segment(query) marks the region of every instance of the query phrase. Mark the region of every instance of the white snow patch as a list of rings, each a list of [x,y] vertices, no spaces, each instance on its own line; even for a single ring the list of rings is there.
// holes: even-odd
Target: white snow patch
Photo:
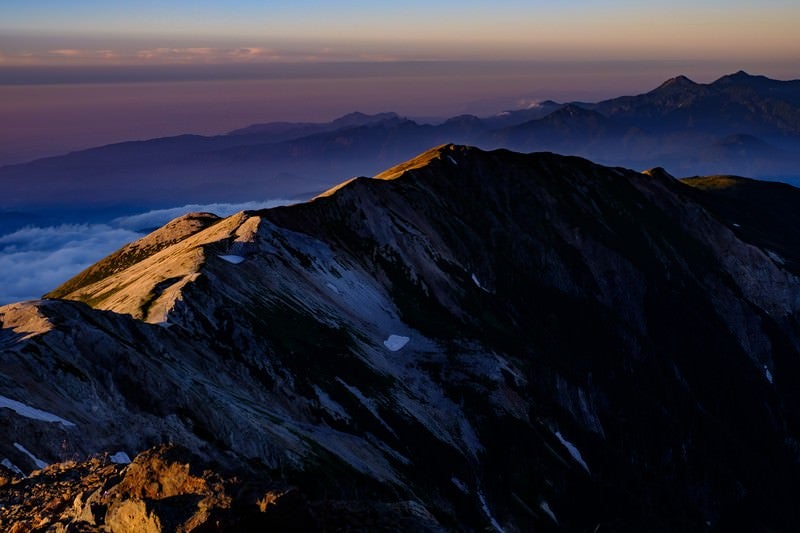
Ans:
[[[391,351],[398,351],[404,347],[411,339],[408,337],[392,334],[382,343]]]
[[[331,399],[328,394],[317,386],[315,384],[313,388],[316,394],[320,404],[323,408],[336,418],[347,421],[351,418],[343,407],[338,403]]]
[[[56,415],[45,411],[34,408],[25,404],[0,395],[0,408],[7,408],[13,410],[19,415],[28,418],[42,421],[59,423],[66,427],[74,427],[75,424]]]
[[[588,466],[584,461],[580,452],[572,443],[568,441],[562,436],[560,432],[556,432],[555,435],[568,451],[575,461],[579,463],[587,472],[591,472]]]
[[[504,530],[496,520],[491,513],[489,509],[486,501],[482,492],[478,491],[478,497],[480,501],[483,510],[490,523],[495,530],[501,533],[504,533]]]
[[[472,281],[474,282],[477,287],[485,292],[489,292],[486,288],[482,286],[482,285],[474,273],[472,273],[471,276]]]
[[[463,482],[459,479],[455,477],[451,477],[451,481],[459,490],[465,494],[468,494],[469,492],[468,486]]]
[[[546,513],[553,521],[554,523],[558,524],[558,521],[555,515],[546,501],[542,501],[540,504],[540,509]]]
[[[452,156],[449,155],[447,156],[450,161],[451,162],[455,165],[456,165],[457,167],[458,163]]]
[[[333,284],[329,282],[325,284],[325,285],[335,293],[338,294],[340,294],[340,292],[338,288]]]
[[[239,264],[245,260],[245,258],[241,256],[237,255],[220,255],[219,257],[224,260],[230,263],[235,264]]]
[[[767,255],[771,259],[776,263],[780,265],[784,265],[785,263],[784,259],[772,250],[766,250]]]
[[[32,460],[38,469],[42,469],[48,466],[48,463],[38,458],[23,446],[20,444],[15,442],[13,444],[16,449],[25,454]]]
[[[2,465],[16,473],[24,477],[25,477],[25,474],[13,463],[7,458],[4,458],[0,463]]]
[[[131,459],[124,451],[120,451],[108,457],[110,461],[115,464],[131,464]]]
[[[764,368],[765,376],[768,382],[771,384],[773,383],[773,376],[767,366],[768,365],[764,365],[763,368]]]

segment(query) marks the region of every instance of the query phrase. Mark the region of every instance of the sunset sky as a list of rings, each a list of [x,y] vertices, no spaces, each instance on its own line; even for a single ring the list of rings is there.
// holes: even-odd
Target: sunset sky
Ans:
[[[0,4],[0,136],[0,164],[24,160],[44,154],[120,140],[183,133],[218,133],[254,122],[277,120],[328,120],[357,109],[366,112],[394,111],[410,116],[444,116],[464,112],[486,114],[544,99],[589,100],[646,91],[668,78],[683,73],[703,83],[739,69],[783,79],[797,78],[800,61],[800,3],[793,1],[675,1],[659,4],[637,1],[526,2],[518,1],[403,2],[211,1],[127,1],[3,0]]]
[[[499,0],[494,2],[472,1],[338,2],[276,1],[124,1],[4,0],[0,5],[0,30],[3,36],[1,63],[8,65],[56,64],[146,64],[170,62],[204,62],[437,59],[718,59],[797,60],[798,54],[796,27],[800,20],[800,5],[792,0],[735,1],[677,1],[657,3],[634,1],[582,1],[548,2]]]

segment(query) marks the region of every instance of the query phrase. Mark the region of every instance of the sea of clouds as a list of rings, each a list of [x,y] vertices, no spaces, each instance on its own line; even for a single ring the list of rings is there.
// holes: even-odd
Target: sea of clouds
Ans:
[[[158,227],[177,217],[190,212],[210,212],[224,217],[240,211],[262,209],[293,203],[287,200],[266,200],[268,201],[231,204],[188,205],[166,209],[161,209],[113,219],[105,223],[85,224],[62,224],[43,227],[29,226],[5,233],[0,227],[0,305],[19,301],[37,299],[104,257],[126,244],[143,236],[145,232]]]

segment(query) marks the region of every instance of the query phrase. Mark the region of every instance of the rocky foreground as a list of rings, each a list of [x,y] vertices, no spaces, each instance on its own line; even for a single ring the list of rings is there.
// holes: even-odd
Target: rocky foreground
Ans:
[[[436,531],[440,530],[436,521],[422,506],[413,501],[384,505],[368,505],[355,501],[334,501],[310,502],[298,488],[267,480],[242,479],[235,476],[225,478],[181,447],[166,445],[144,452],[127,465],[113,463],[106,455],[81,462],[71,461],[53,464],[24,477],[0,465],[0,530],[15,533],[34,531],[63,532],[86,532],[103,531],[141,533],[220,531],[310,531],[326,529]]]

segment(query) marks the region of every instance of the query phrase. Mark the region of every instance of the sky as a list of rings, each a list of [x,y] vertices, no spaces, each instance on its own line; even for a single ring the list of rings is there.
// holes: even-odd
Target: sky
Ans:
[[[656,59],[742,57],[766,59],[797,59],[796,30],[800,8],[794,0],[643,2],[639,0],[542,2],[538,1],[430,1],[408,0],[401,2],[351,1],[328,2],[290,1],[170,1],[4,0],[0,5],[0,30],[6,36],[2,61],[7,64],[150,63],[155,62],[250,61],[440,59]]]
[[[638,0],[549,2],[505,0],[490,1],[320,2],[303,1],[203,0],[185,1],[1,0],[0,9],[0,166],[96,145],[184,133],[217,134],[260,121],[326,121],[356,110],[373,113],[391,111],[414,118],[443,117],[461,113],[486,115],[545,99],[590,101],[646,91],[681,73],[703,83],[741,69],[782,79],[798,78],[800,5],[796,0],[643,2]]]

